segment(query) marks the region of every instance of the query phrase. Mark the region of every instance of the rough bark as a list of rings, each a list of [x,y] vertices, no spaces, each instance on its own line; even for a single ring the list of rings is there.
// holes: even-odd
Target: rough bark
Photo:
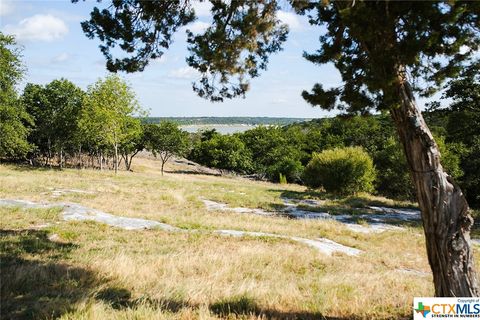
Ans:
[[[436,296],[447,297],[455,296],[460,297],[478,296],[480,292],[474,267],[473,254],[470,238],[470,231],[473,221],[467,202],[460,188],[444,170],[441,165],[439,149],[416,104],[412,89],[406,79],[398,82],[397,88],[401,103],[390,111],[394,121],[408,161],[417,193],[418,202],[421,210],[429,263],[433,273],[435,292]]]

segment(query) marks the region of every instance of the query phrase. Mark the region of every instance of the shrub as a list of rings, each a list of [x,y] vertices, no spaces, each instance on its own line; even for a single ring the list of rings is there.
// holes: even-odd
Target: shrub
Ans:
[[[292,156],[287,154],[278,158],[277,161],[266,168],[265,172],[268,179],[275,182],[282,182],[279,180],[279,176],[281,173],[288,182],[297,182],[301,181],[301,176],[303,169],[303,167],[300,161],[295,159],[294,157],[289,157]]]
[[[372,160],[368,154],[360,147],[350,147],[346,148],[337,148],[324,151],[320,153],[314,153],[311,160],[306,167],[304,173],[304,180],[306,185],[314,188],[323,187],[325,191],[340,194],[353,194],[357,192],[369,192],[373,191],[373,182],[375,178],[375,171]]]

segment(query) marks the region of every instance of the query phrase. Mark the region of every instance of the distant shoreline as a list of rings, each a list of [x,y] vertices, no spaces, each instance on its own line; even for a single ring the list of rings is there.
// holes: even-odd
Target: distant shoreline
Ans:
[[[259,117],[146,117],[143,122],[150,123],[158,123],[162,121],[171,121],[176,123],[181,126],[195,125],[200,126],[210,125],[219,126],[247,126],[270,125],[281,125],[279,126],[313,120],[310,118],[305,118]]]
[[[178,125],[181,129],[190,133],[195,133],[199,131],[209,130],[213,129],[222,134],[229,134],[242,132],[256,128],[262,124],[207,124],[189,124],[185,125]],[[264,124],[262,126],[275,126],[268,124]]]
[[[237,126],[244,127],[255,127],[261,125],[259,124],[248,124],[242,123],[222,124],[217,124],[214,123],[210,124],[181,124],[180,127],[224,127],[233,127]]]

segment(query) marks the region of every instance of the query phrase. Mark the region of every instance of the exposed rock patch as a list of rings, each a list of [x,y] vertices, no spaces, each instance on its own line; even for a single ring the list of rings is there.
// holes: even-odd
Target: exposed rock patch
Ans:
[[[23,200],[16,200],[0,199],[0,206],[13,206],[27,208],[63,208],[62,216],[64,220],[84,221],[88,220],[102,223],[127,230],[132,230],[158,228],[167,231],[175,231],[196,232],[199,230],[191,230],[181,229],[174,226],[156,221],[143,219],[122,217],[106,213],[99,210],[86,207],[79,204],[71,203],[56,203],[52,204],[46,203],[39,203]],[[269,233],[232,230],[216,230],[215,233],[223,235],[236,236],[269,237],[288,239],[302,243],[314,248],[323,253],[329,255],[335,252],[339,252],[354,256],[359,254],[363,251],[353,248],[347,247],[330,240],[324,238],[311,240],[305,238],[288,236]],[[52,241],[59,240],[58,235],[54,235]]]
[[[84,190],[74,189],[54,189],[50,192],[46,192],[43,194],[47,194],[50,193],[52,197],[59,197],[63,195],[72,194],[94,194],[94,192]]]
[[[231,208],[226,204],[205,199],[202,199],[202,201],[205,205],[207,209],[207,210],[214,211],[229,211],[237,213],[248,213],[262,215],[270,215],[274,214],[274,213],[266,211],[262,209],[254,209],[241,207]]]
[[[314,248],[322,252],[327,255],[331,255],[335,252],[343,253],[351,256],[355,256],[363,252],[358,249],[342,245],[338,243],[328,239],[324,238],[313,239],[309,239],[298,237],[280,235],[268,233],[258,232],[253,232],[233,230],[218,230],[214,232],[224,235],[227,235],[239,237],[241,236],[264,237],[269,237],[287,239],[302,243]]]
[[[178,229],[170,225],[150,220],[143,219],[122,217],[106,213],[99,210],[90,208],[74,203],[56,203],[52,204],[44,203],[37,203],[25,200],[14,200],[0,199],[0,206],[16,206],[26,208],[38,208],[42,209],[47,208],[57,208],[55,207],[63,208],[63,220],[75,220],[80,221],[87,220],[100,222],[112,226],[130,230],[154,228],[159,228],[170,231]]]
[[[382,214],[360,214],[356,215],[346,214],[338,215],[325,212],[310,211],[300,208],[299,205],[310,206],[321,206],[325,201],[309,199],[299,200],[287,198],[282,198],[285,209],[274,212],[266,211],[262,209],[255,209],[242,207],[230,208],[227,204],[205,199],[202,200],[208,210],[215,211],[226,211],[238,213],[245,213],[269,216],[280,215],[295,219],[311,219],[334,220],[345,224],[348,229],[355,232],[364,233],[378,233],[390,230],[401,230],[405,228],[394,225],[397,223],[413,221],[418,221],[421,219],[420,212],[416,210],[387,208],[388,207],[369,207],[369,209],[380,212]],[[365,221],[364,225],[356,223],[359,219]]]

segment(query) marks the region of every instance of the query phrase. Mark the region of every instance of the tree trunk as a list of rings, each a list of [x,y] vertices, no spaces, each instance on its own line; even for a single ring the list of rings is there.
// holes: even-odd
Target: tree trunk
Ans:
[[[51,142],[50,138],[48,138],[47,143],[47,161],[46,163],[50,168],[51,166],[50,160],[52,156],[51,149]]]
[[[141,151],[139,150],[138,150],[134,152],[130,157],[128,161],[127,162],[128,156],[128,154],[125,155],[125,160],[128,167],[127,166],[127,171],[131,171],[131,167],[133,160],[133,158]]]
[[[120,168],[122,163],[122,158],[123,160],[122,156],[118,155],[120,156],[117,156],[117,168]]]
[[[63,147],[61,147],[60,152],[60,165],[59,163],[60,169],[63,169],[63,160],[64,162],[63,155]]]
[[[126,170],[129,171],[131,170],[131,166],[133,158],[133,157],[132,155],[129,159],[128,156],[126,156],[125,159],[126,166]]]
[[[80,169],[83,169],[82,156],[82,147],[80,144],[78,154],[79,155],[78,159],[79,161],[78,165]]]
[[[419,205],[421,210],[429,263],[432,270],[436,296],[443,297],[465,297],[476,296],[480,293],[474,268],[473,255],[470,238],[470,231],[473,221],[466,199],[459,187],[443,169],[440,163],[440,153],[438,147],[417,106],[409,83],[404,79],[397,84],[398,93],[401,104],[391,110],[391,114],[404,149],[415,186]]]
[[[101,151],[99,153],[99,161],[100,171],[103,171],[103,155]]]
[[[161,174],[163,177],[164,173],[164,167],[166,160],[165,162],[162,158],[161,170]]]
[[[114,166],[115,174],[117,174],[118,168],[118,148],[117,144],[114,144]]]
[[[130,171],[131,161],[133,157],[133,156],[129,158],[128,154],[126,153],[122,156],[125,163],[126,171]]]

